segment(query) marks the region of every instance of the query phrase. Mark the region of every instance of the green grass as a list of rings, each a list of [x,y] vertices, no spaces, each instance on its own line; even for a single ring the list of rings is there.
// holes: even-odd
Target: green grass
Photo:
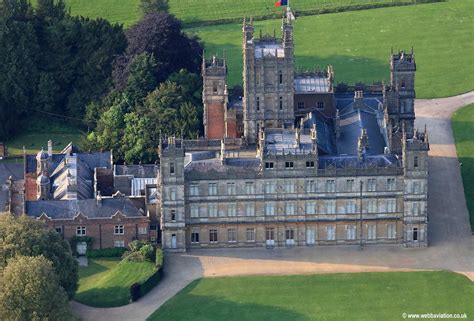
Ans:
[[[471,230],[474,232],[474,104],[465,107],[455,112],[452,119],[453,129],[458,158],[462,164],[461,170],[463,182],[467,205],[470,215]]]
[[[467,313],[468,317],[474,315],[474,306],[471,301],[474,296],[474,284],[464,276],[449,272],[395,272],[393,273],[371,273],[298,276],[268,276],[216,278],[201,279],[192,283],[151,315],[149,321],[165,320],[169,321],[188,320],[200,321],[223,320],[229,321],[264,320],[281,321],[314,320],[322,321],[329,320],[349,320],[378,321],[403,320],[402,313]]]
[[[145,280],[155,272],[154,264],[150,262],[120,262],[120,259],[114,258],[103,258],[99,259],[89,259],[89,266],[79,268],[79,287],[76,293],[74,300],[87,305],[98,307],[109,307],[122,306],[129,303],[129,288],[133,283]]]
[[[383,79],[389,80],[389,62],[390,48],[409,50],[414,45],[418,70],[416,77],[416,89],[418,98],[451,96],[469,91],[474,89],[474,65],[471,60],[474,55],[474,42],[471,37],[474,27],[474,0],[459,0],[413,6],[397,7],[314,16],[300,17],[294,24],[296,65],[305,68],[330,64],[334,66],[336,81],[343,81],[351,83],[358,81],[370,82]],[[242,69],[241,46],[242,40],[241,27],[238,23],[189,29],[189,32],[198,35],[205,42],[207,54],[226,52],[229,72],[228,78],[231,86],[242,82]],[[274,27],[278,32],[280,24],[279,20],[255,22],[257,36],[259,29],[271,33]]]

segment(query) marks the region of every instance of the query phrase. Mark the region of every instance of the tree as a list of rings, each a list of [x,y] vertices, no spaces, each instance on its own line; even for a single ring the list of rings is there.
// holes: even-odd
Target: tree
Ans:
[[[134,58],[129,67],[129,74],[127,82],[127,86],[125,91],[131,102],[134,105],[142,102],[149,92],[156,88],[157,84],[156,74],[157,64],[156,60],[153,55],[145,52]]]
[[[184,68],[193,73],[200,73],[202,48],[197,38],[189,37],[182,31],[180,21],[173,16],[164,12],[147,14],[142,20],[127,30],[126,34],[128,45],[124,55],[118,57],[115,61],[113,75],[116,88],[122,90],[126,87],[129,73],[129,66],[135,57],[145,52],[152,54],[156,60],[157,66],[155,74],[158,83],[167,79],[172,73]]]
[[[61,321],[74,320],[68,308],[68,300],[66,292],[60,285],[52,263],[43,256],[32,257],[22,256],[18,256],[9,260],[8,265],[5,267],[0,285],[1,286],[0,297],[0,319],[4,320],[35,321],[45,320],[56,321]]]
[[[140,9],[144,15],[155,12],[167,12],[169,9],[169,1],[167,0],[141,0],[140,3]]]
[[[34,256],[43,255],[52,262],[54,268],[60,284],[65,290],[70,298],[72,298],[77,288],[78,276],[78,265],[73,256],[68,242],[62,239],[60,235],[54,231],[47,228],[43,222],[32,219],[25,215],[18,217],[8,214],[0,215],[0,250],[0,268],[6,266],[9,259],[13,258],[20,255],[29,256]]]

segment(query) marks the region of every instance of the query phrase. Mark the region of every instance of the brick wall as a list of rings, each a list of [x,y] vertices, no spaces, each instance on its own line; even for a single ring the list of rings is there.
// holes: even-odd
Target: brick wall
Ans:
[[[206,132],[207,136],[206,138],[211,139],[219,139],[223,138],[225,134],[224,113],[224,106],[223,102],[210,102],[207,107],[207,128]]]

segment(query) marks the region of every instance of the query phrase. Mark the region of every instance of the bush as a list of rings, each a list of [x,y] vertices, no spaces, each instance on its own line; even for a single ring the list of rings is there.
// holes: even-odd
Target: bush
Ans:
[[[133,252],[138,251],[145,245],[148,244],[144,241],[138,240],[134,240],[128,244],[129,249]]]
[[[122,256],[122,260],[128,262],[144,262],[145,260],[143,254],[139,251],[135,252],[127,252]]]
[[[143,256],[145,260],[152,262],[156,261],[155,260],[155,250],[152,244],[146,244],[140,248],[140,252]]]
[[[137,300],[145,295],[150,291],[158,284],[161,279],[163,275],[163,269],[164,257],[162,249],[157,248],[155,254],[155,260],[156,272],[152,275],[146,280],[140,283],[133,284],[130,288],[130,299],[132,302]],[[133,252],[129,254],[140,253],[141,255],[141,252]]]
[[[126,248],[104,248],[106,249],[94,250],[88,250],[86,254],[88,258],[109,257],[122,257],[125,252],[126,254],[127,250]]]
[[[163,252],[161,248],[157,248],[156,251],[155,260],[155,264],[157,268],[161,268],[163,266],[164,260],[164,256]]]

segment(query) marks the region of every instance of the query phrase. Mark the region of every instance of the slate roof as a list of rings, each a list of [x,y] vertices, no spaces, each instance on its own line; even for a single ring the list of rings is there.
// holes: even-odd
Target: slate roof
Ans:
[[[109,218],[119,211],[124,215],[128,217],[141,217],[145,215],[138,209],[145,207],[138,206],[131,200],[128,198],[102,198],[102,206],[98,206],[96,199],[68,200],[34,201],[29,201],[25,202],[25,209],[28,216],[38,218],[44,213],[49,217],[53,219],[73,219],[77,214],[81,213],[90,218]]]
[[[323,76],[299,76],[294,78],[294,85],[295,93],[299,94],[308,93],[325,93],[330,92],[330,82],[328,78]]]
[[[244,173],[255,171],[255,172],[259,171],[260,165],[260,160],[255,158],[232,158],[226,159],[224,163],[219,159],[210,159],[194,161],[190,162],[185,168],[185,172],[196,172],[205,173],[211,171],[215,171],[225,173],[230,170],[231,171],[241,171]]]
[[[156,178],[158,174],[159,170],[159,166],[152,164],[147,164],[143,165],[114,165],[114,175],[127,175],[132,176],[136,178]]]

